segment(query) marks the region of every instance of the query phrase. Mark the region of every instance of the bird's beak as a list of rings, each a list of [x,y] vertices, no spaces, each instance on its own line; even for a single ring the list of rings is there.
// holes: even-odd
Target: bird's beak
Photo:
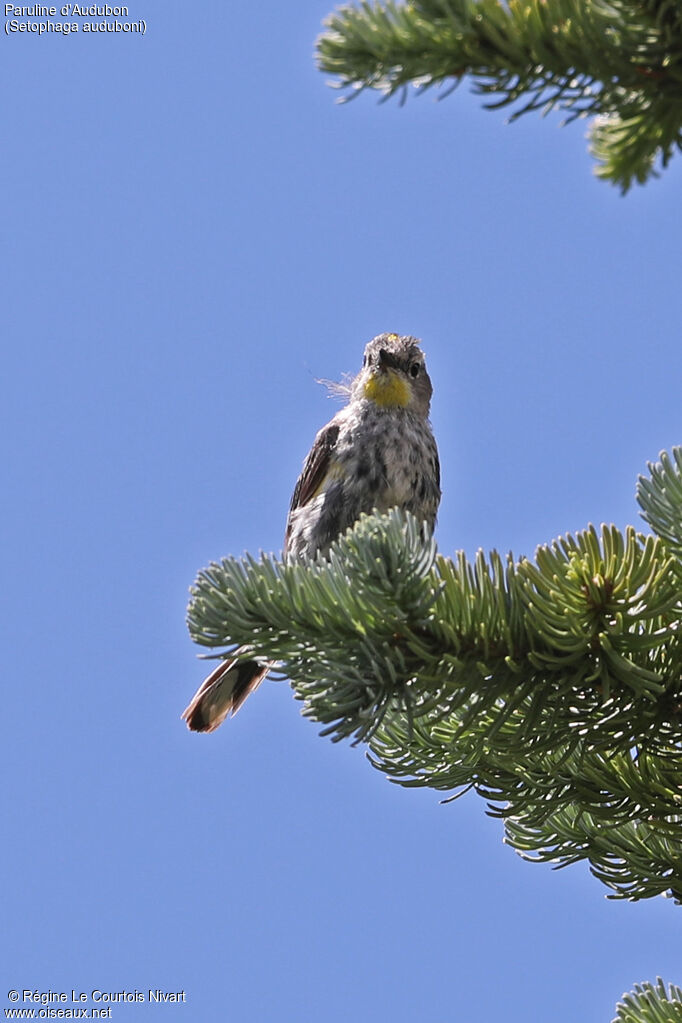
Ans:
[[[381,370],[396,369],[397,367],[397,361],[394,355],[386,349],[381,348],[379,352],[379,366]]]

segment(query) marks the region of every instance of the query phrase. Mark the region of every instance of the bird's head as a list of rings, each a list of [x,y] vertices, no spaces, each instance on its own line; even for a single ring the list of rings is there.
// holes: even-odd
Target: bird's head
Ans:
[[[351,395],[355,399],[363,399],[373,402],[381,408],[405,408],[428,417],[432,389],[432,385],[426,369],[425,361],[419,340],[411,336],[402,336],[392,333],[385,333],[377,336],[368,343],[365,349],[362,369],[353,382]]]

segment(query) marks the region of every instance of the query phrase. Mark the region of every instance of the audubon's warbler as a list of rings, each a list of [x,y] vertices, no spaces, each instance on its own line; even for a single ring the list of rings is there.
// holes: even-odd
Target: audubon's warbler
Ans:
[[[366,345],[362,369],[346,389],[349,401],[318,433],[293,492],[285,533],[284,554],[285,559],[325,556],[334,540],[354,524],[362,513],[385,512],[394,507],[409,511],[433,530],[441,494],[438,452],[428,418],[432,388],[418,338],[381,333]],[[231,711],[233,715],[266,675],[273,665],[251,659],[239,660],[239,650],[208,675],[182,715],[190,730],[213,732]]]

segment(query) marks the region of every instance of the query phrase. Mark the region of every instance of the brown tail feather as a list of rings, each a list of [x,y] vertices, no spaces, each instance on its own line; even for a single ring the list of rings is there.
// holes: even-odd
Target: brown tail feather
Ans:
[[[234,715],[248,697],[264,679],[272,665],[252,660],[242,661],[233,658],[220,664],[202,683],[182,716],[190,730],[200,732],[211,732],[217,729],[230,713]]]

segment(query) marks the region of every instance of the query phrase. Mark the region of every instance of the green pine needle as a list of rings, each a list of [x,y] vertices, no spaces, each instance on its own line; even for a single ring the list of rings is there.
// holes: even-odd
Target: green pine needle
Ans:
[[[467,76],[475,92],[487,97],[487,108],[512,106],[511,120],[530,111],[564,110],[569,121],[581,116],[596,117],[591,131],[591,149],[598,162],[596,173],[627,191],[634,181],[642,183],[667,164],[682,142],[682,6],[670,0],[541,0],[408,0],[404,3],[361,0],[359,4],[342,6],[329,16],[317,44],[318,66],[334,76],[346,99],[368,88],[380,91],[385,98],[399,92],[403,99],[410,84],[420,90],[443,84],[448,91]]]
[[[617,1006],[617,1016],[612,1023],[679,1023],[682,1018],[682,989],[672,984],[667,989],[662,979],[658,978],[655,986],[648,982],[641,985],[636,985],[634,991],[623,996],[623,1000]]]

